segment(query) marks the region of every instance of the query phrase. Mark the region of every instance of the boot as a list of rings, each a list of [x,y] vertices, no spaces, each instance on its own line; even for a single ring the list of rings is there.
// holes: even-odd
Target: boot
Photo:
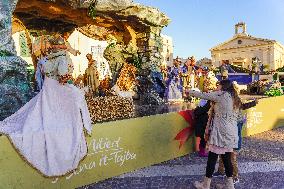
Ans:
[[[193,184],[196,189],[210,189],[211,179],[212,178],[204,177],[202,182],[198,181],[195,181],[194,184]]]
[[[205,148],[200,147],[199,153],[198,153],[200,157],[208,157],[208,153],[206,152]]]
[[[236,189],[234,187],[233,178],[231,177],[227,177],[229,178],[226,178],[225,184],[217,184],[216,187],[218,189]]]

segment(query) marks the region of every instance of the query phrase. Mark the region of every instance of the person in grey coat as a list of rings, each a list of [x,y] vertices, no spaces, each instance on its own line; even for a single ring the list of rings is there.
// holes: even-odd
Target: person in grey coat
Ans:
[[[241,101],[236,90],[235,90],[231,81],[229,80],[222,80],[219,85],[216,91],[208,93],[205,93],[191,90],[187,93],[192,96],[212,101],[213,103],[213,112],[211,118],[209,121],[209,130],[206,131],[209,136],[208,145],[209,143],[209,152],[206,170],[206,175],[202,182],[195,182],[194,186],[199,189],[209,189],[210,187],[211,180],[215,167],[219,155],[220,155],[224,163],[227,179],[225,185],[227,189],[233,189],[234,187],[232,176],[233,174],[233,168],[231,160],[231,156],[234,148],[238,148],[238,133],[237,122],[239,118],[241,106]]]

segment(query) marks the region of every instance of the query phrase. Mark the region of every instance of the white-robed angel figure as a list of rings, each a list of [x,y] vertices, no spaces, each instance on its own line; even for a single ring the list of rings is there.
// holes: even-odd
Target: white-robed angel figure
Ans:
[[[86,102],[83,93],[70,82],[73,69],[72,62],[68,54],[69,51],[76,56],[79,52],[71,48],[69,44],[59,35],[53,35],[49,40],[51,47],[46,56],[46,60],[43,66],[43,72],[45,77],[42,89],[38,94],[14,114],[0,122],[0,133],[7,135],[19,153],[36,169],[46,176],[61,176],[77,168],[78,164],[87,155],[87,147],[83,127],[86,129],[88,134],[91,134],[91,121]]]

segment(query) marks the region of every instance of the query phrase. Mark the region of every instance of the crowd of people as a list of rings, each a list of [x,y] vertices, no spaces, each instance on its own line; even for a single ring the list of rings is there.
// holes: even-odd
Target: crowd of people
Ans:
[[[178,58],[174,59],[173,65],[162,69],[163,77],[165,81],[166,85],[166,92],[165,97],[169,102],[174,101],[181,101],[187,99],[186,90],[190,89],[197,88],[202,91],[204,90],[204,86],[211,88],[209,85],[214,86],[218,80],[215,76],[212,70],[207,67],[197,66],[193,56],[186,60],[183,64]]]

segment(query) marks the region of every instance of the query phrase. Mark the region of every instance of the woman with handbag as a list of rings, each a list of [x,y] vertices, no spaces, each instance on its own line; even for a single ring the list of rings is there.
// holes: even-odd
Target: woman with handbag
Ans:
[[[202,182],[195,181],[194,186],[198,189],[210,189],[211,180],[215,167],[219,155],[220,155],[224,163],[227,180],[226,178],[225,188],[230,189],[234,189],[233,179],[232,178],[233,172],[233,168],[231,160],[231,156],[234,148],[237,148],[238,144],[238,128],[236,127],[239,113],[241,106],[241,101],[236,90],[235,90],[231,81],[229,80],[222,80],[219,85],[216,91],[208,93],[199,92],[191,90],[187,93],[191,96],[209,100],[214,103],[212,107],[211,120],[209,116],[209,129],[206,129],[205,135],[209,135],[208,140],[209,151],[205,177]]]

